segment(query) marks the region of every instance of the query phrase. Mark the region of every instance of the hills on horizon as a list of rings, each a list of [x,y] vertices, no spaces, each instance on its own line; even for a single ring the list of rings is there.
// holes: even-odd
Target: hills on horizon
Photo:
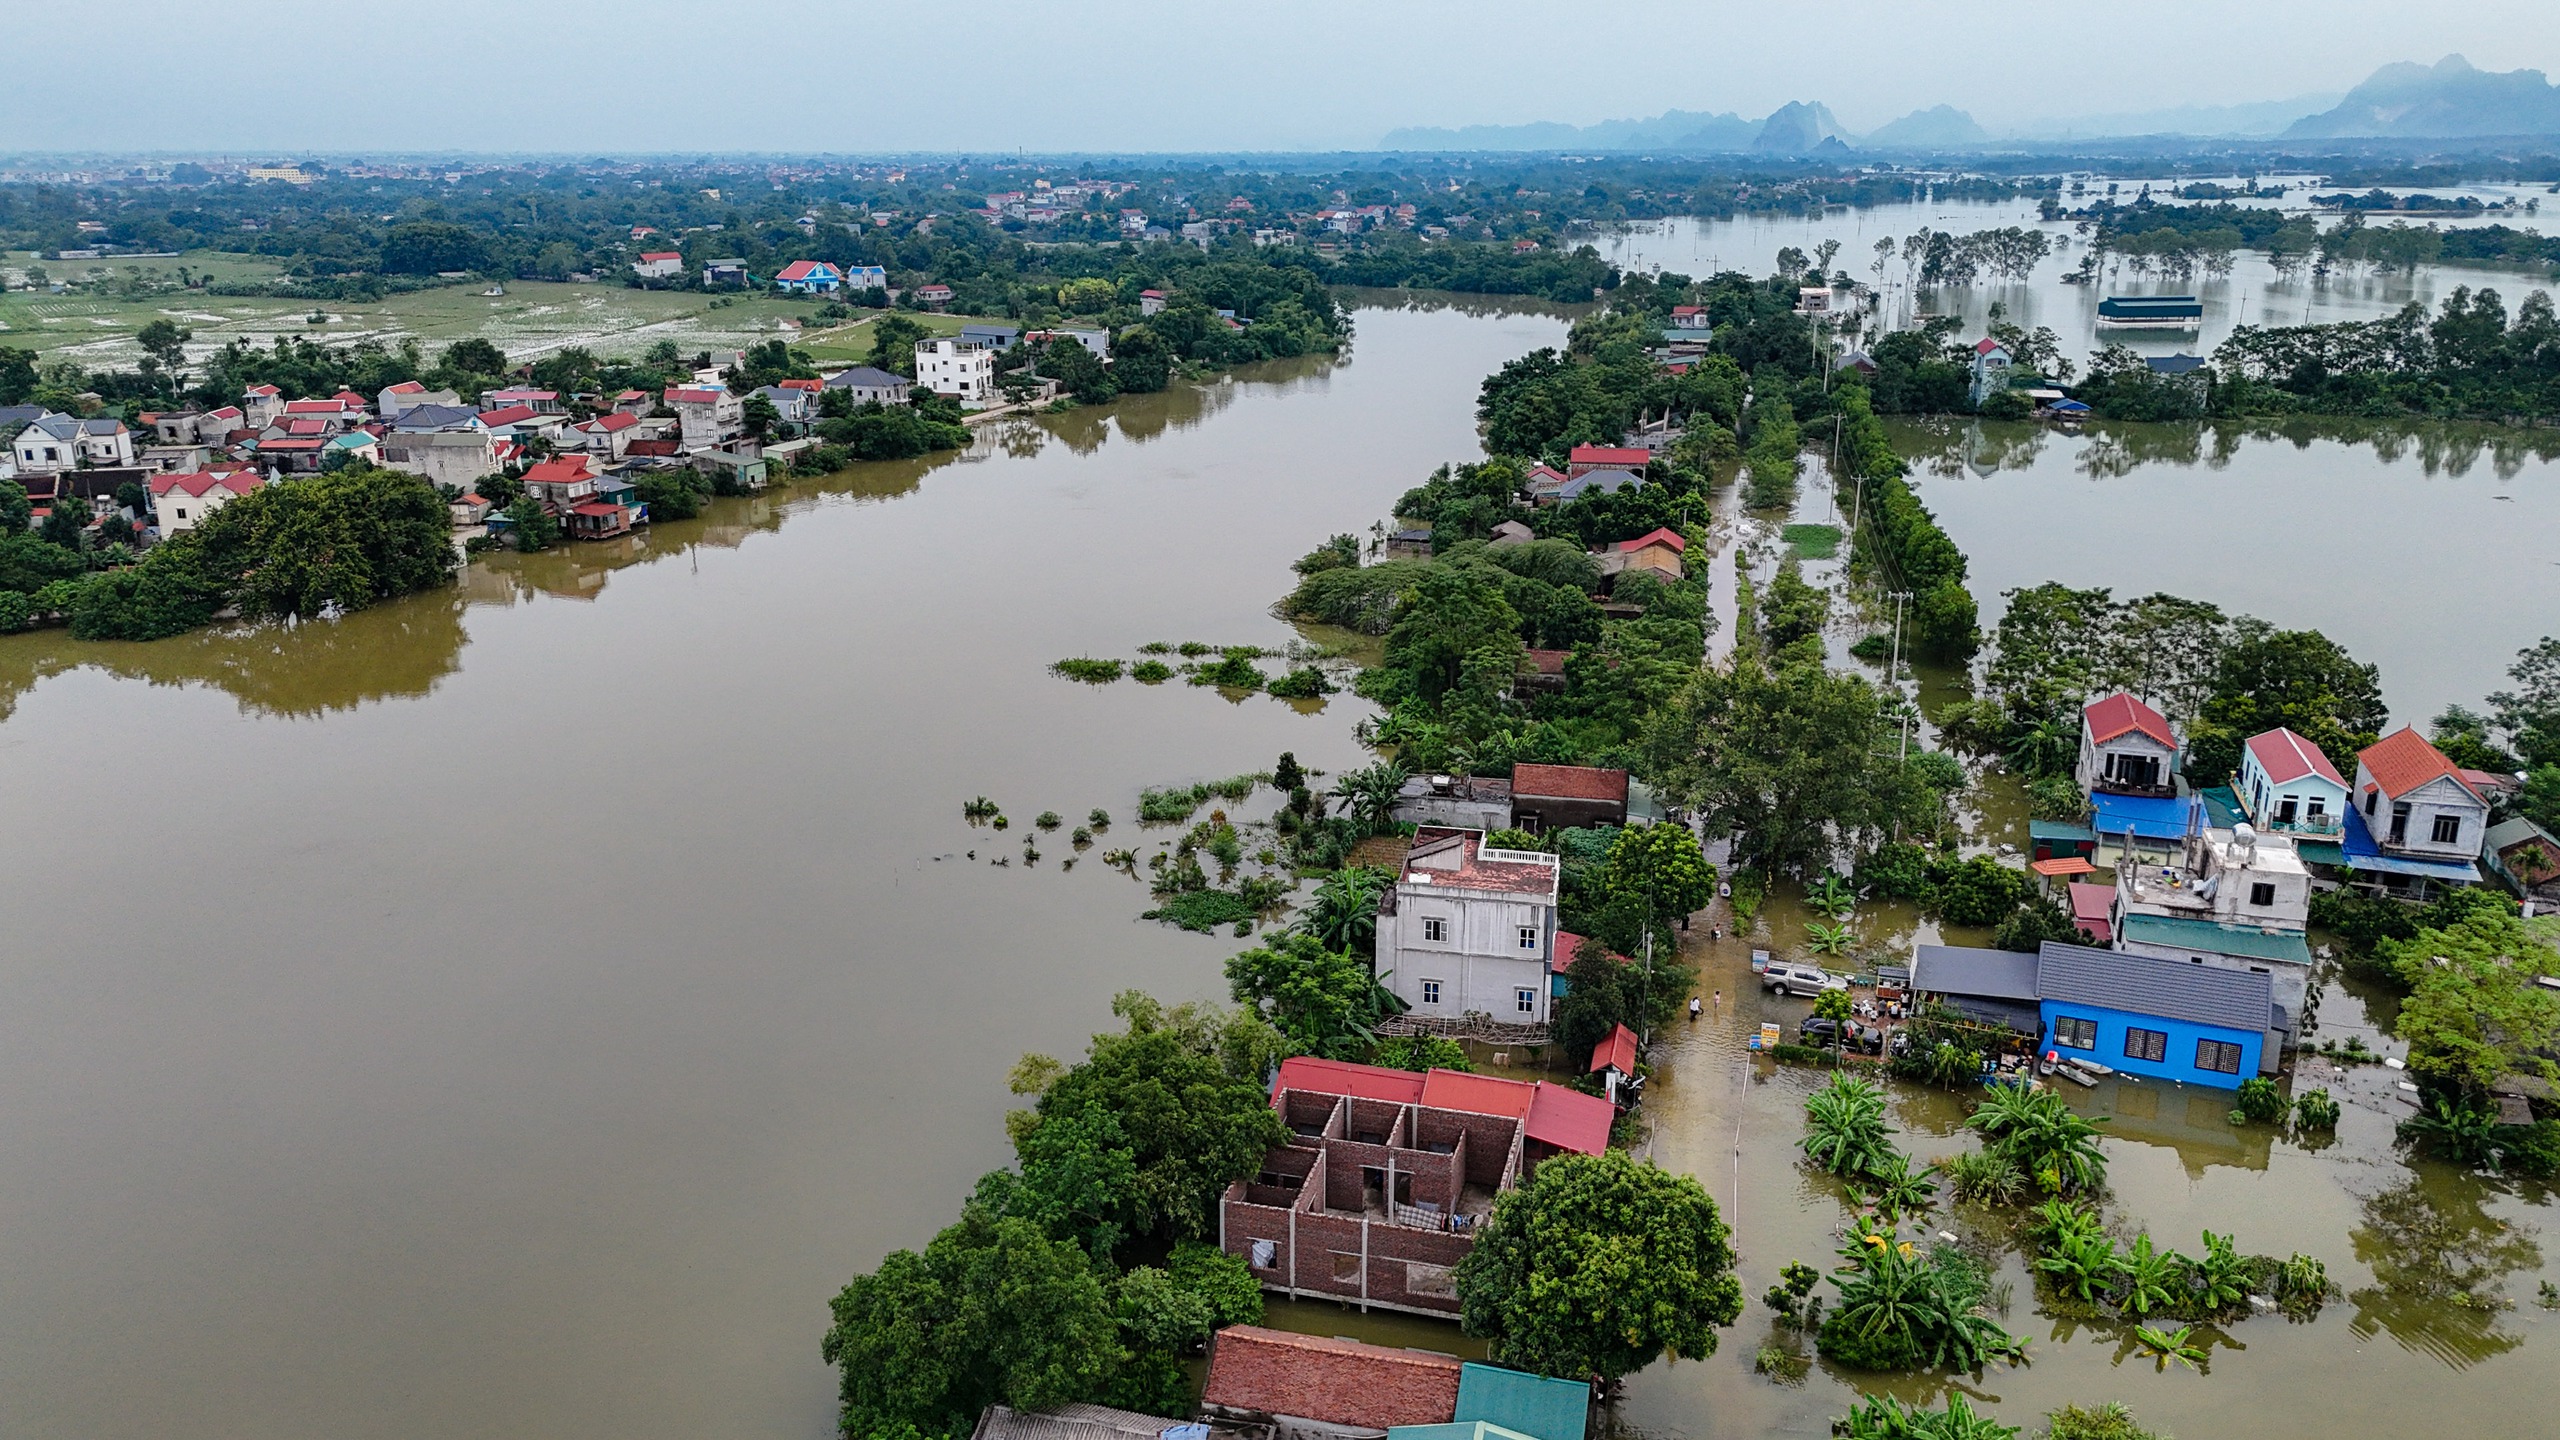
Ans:
[[[1733,112],[1667,111],[1655,117],[1604,121],[1583,127],[1564,123],[1399,128],[1382,138],[1379,149],[1455,151],[1632,150],[1803,155],[1838,149],[1945,150],[2004,144],[2167,136],[2256,140],[2560,136],[2560,89],[2537,70],[2481,71],[2457,54],[2429,66],[2408,61],[2384,65],[2351,90],[2277,100],[2038,120],[1994,134],[1966,112],[1945,103],[1911,112],[1862,135],[1848,131],[1820,101],[1794,101],[1755,121]]]

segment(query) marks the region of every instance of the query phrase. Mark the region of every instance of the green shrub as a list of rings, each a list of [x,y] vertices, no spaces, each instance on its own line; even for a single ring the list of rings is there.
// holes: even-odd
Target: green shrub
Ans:
[[[1284,699],[1314,699],[1332,693],[1336,688],[1321,669],[1310,666],[1302,666],[1294,669],[1280,679],[1269,682],[1266,693]]]
[[[1064,677],[1095,684],[1109,683],[1118,680],[1124,672],[1124,662],[1117,659],[1097,659],[1080,657],[1060,660],[1052,665],[1052,671]]]
[[[1131,676],[1139,682],[1151,685],[1160,684],[1169,679],[1176,673],[1171,666],[1161,661],[1151,659],[1137,663],[1130,671]]]
[[[2296,1125],[2303,1130],[2334,1130],[2341,1119],[2342,1108],[2328,1090],[2321,1088],[2306,1092],[2295,1099],[2293,1110]]]
[[[2238,1089],[2236,1112],[2250,1123],[2273,1123],[2283,1118],[2287,1109],[2285,1100],[2274,1080],[2263,1077],[2253,1077],[2242,1082]]]

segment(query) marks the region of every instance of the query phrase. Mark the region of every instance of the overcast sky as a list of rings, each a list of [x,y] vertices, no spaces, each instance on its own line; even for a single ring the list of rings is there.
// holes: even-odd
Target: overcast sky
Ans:
[[[1297,150],[1369,147],[1395,126],[1611,119],[1680,109],[1760,115],[1792,98],[1825,100],[1853,131],[1935,102],[1953,103],[1993,128],[2034,118],[2273,99],[2347,88],[2381,63],[2461,52],[2482,69],[2560,68],[2560,32],[2550,0],[2475,0],[2449,10],[2400,0],[2153,0],[2149,3],[1857,0],[1811,8],[1747,0],[1085,0],[1079,3],[888,4],[857,0],[748,4],[669,0],[444,0],[431,4],[118,2],[28,7],[11,18],[12,77],[0,91],[0,146],[13,150],[520,151]]]

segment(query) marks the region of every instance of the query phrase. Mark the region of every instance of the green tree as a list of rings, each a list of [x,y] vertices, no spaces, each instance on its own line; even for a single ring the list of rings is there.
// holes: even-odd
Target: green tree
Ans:
[[[1561,1155],[1540,1163],[1526,1183],[1502,1196],[1455,1277],[1464,1330],[1488,1340],[1496,1362],[1546,1375],[1611,1380],[1643,1368],[1665,1354],[1703,1360],[1716,1351],[1715,1327],[1733,1324],[1744,1304],[1730,1237],[1713,1201],[1695,1179],[1613,1151],[1597,1156]]]
[[[37,534],[47,543],[75,553],[85,550],[85,533],[94,517],[90,504],[76,495],[58,496],[38,528]]]
[[[1522,646],[1518,634],[1519,617],[1506,600],[1500,583],[1477,567],[1433,566],[1424,571],[1387,638],[1381,667],[1362,675],[1362,692],[1389,704],[1410,696],[1434,706],[1459,685],[1477,651],[1488,650],[1509,655],[1515,674]]]
[[[1374,954],[1379,903],[1393,880],[1389,873],[1375,868],[1354,866],[1335,872],[1320,881],[1296,924],[1329,949],[1352,955]]]
[[[1403,1008],[1379,983],[1367,959],[1329,949],[1316,935],[1282,930],[1266,936],[1266,945],[1231,956],[1224,967],[1234,999],[1274,1026],[1298,1053],[1344,1060],[1365,1060],[1376,1042],[1374,1027]]]
[[[911,378],[916,374],[914,346],[932,333],[923,323],[903,315],[888,312],[871,322],[873,341],[868,362],[875,367]]]
[[[511,524],[515,547],[519,552],[531,553],[550,549],[561,541],[561,526],[542,503],[529,496],[519,497],[503,512]]]
[[[1142,324],[1123,329],[1112,341],[1113,374],[1119,388],[1128,393],[1158,393],[1169,386],[1178,357],[1152,327]]]
[[[771,436],[781,423],[780,413],[770,399],[761,393],[747,395],[741,407],[742,424],[747,435],[761,442]]]
[[[2249,736],[2280,726],[2292,729],[2319,747],[2346,774],[2354,773],[2356,752],[2374,742],[2389,715],[2381,696],[2378,667],[2356,662],[2340,647],[2316,631],[2259,631],[2241,636],[2224,655],[2216,671],[2212,697],[2206,701],[2192,729],[2188,775],[2198,785],[2222,784],[2237,770],[2241,748]]]
[[[166,371],[174,377],[183,363],[185,345],[193,338],[191,330],[181,327],[165,317],[146,322],[136,333],[135,342]]]
[[[1683,824],[1633,826],[1619,832],[1597,877],[1597,889],[1603,903],[1620,900],[1639,908],[1656,933],[1665,937],[1690,915],[1704,908],[1715,894],[1717,871],[1705,858],[1694,833]]]
[[[2423,929],[2408,940],[2380,940],[2375,953],[2411,990],[2400,1010],[2396,1031],[2409,1046],[2408,1069],[2420,1084],[2470,1100],[2486,1096],[2495,1082],[2511,1072],[2560,1079],[2549,1054],[2560,1040],[2560,993],[2539,984],[2541,977],[2560,975],[2560,953],[2538,940],[2504,904],[2492,901],[2438,928]]]
[[[832,1301],[833,1323],[822,1342],[822,1359],[840,1369],[841,1429],[849,1437],[915,1434],[956,1440],[972,1431],[983,1408],[996,1402],[1031,1410],[1100,1397],[1122,1360],[1118,1324],[1090,1259],[1074,1247],[1051,1240],[1030,1223],[970,1207],[920,1253],[902,1250],[885,1257],[877,1271],[854,1278]]]
[[[1809,1161],[1832,1175],[1852,1177],[1878,1172],[1890,1165],[1895,1153],[1887,1137],[1894,1132],[1885,1123],[1884,1095],[1876,1084],[1837,1073],[1825,1087],[1812,1093],[1805,1102],[1806,1129],[1800,1145]]]
[[[1083,315],[1098,314],[1110,308],[1118,299],[1118,289],[1108,279],[1087,277],[1067,281],[1059,287],[1057,297],[1060,308],[1070,313]]]

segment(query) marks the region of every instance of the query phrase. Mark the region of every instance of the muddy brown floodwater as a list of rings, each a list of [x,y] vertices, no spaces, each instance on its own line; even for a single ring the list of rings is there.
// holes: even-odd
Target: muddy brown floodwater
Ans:
[[[1121,988],[1212,998],[1233,942],[1140,923],[1143,889],[1052,838],[1036,867],[1018,859],[1031,815],[1109,809],[1128,844],[1140,787],[1266,767],[1282,748],[1326,770],[1362,763],[1351,699],[1308,710],[1181,687],[1081,686],[1046,674],[1049,661],[1163,640],[1279,644],[1292,633],[1268,613],[1294,558],[1330,532],[1363,527],[1438,463],[1474,454],[1470,410],[1482,375],[1564,332],[1561,318],[1499,305],[1365,307],[1354,353],[1005,429],[959,460],[870,467],[610,546],[476,564],[460,588],[327,624],[134,646],[77,646],[55,632],[0,644],[0,1434],[15,1437],[793,1437],[831,1432],[833,1379],[816,1354],[831,1293],[890,1249],[925,1243],[1004,1146],[1005,1068],[1023,1050],[1074,1054]],[[2109,1113],[2116,1210],[2185,1249],[2208,1224],[2252,1250],[2317,1254],[2350,1294],[2311,1325],[2247,1321],[2202,1377],[2124,1359],[2117,1329],[2043,1319],[2013,1257],[2008,1324],[2031,1337],[2032,1366],[1963,1382],[2016,1424],[2063,1400],[2123,1399],[2179,1435],[2543,1434],[2552,1396],[2543,1192],[2403,1163],[2388,1146],[2396,1094],[2379,1068],[2337,1082],[2355,1100],[2337,1142],[2317,1150],[2227,1125],[2220,1096],[2127,1084],[2071,1096]],[[1660,1038],[1651,1148],[1729,1205],[1754,1296],[1792,1259],[1825,1260],[1843,1209],[1793,1162],[1807,1072],[1771,1070],[1741,1048],[1751,1022],[1801,1010],[1748,987],[1748,938],[1693,942],[1724,1011]],[[1631,1383],[1619,1428],[1702,1439],[1822,1432],[1854,1390],[1821,1368],[1799,1389],[1751,1373],[1767,1317],[1755,1304],[1710,1362],[1656,1367]],[[1451,1326],[1279,1304],[1274,1323],[1476,1354]],[[1955,1101],[1905,1090],[1895,1120],[1923,1158],[1961,1148]],[[1934,933],[1915,914],[1876,911],[1852,926],[1879,953]],[[975,794],[1000,800],[1017,826],[1001,844],[959,816]],[[1799,946],[1804,912],[1780,893],[1758,943]],[[2349,996],[2332,996],[2323,1025],[2370,1032]],[[1983,840],[2015,828],[1995,803]]]

